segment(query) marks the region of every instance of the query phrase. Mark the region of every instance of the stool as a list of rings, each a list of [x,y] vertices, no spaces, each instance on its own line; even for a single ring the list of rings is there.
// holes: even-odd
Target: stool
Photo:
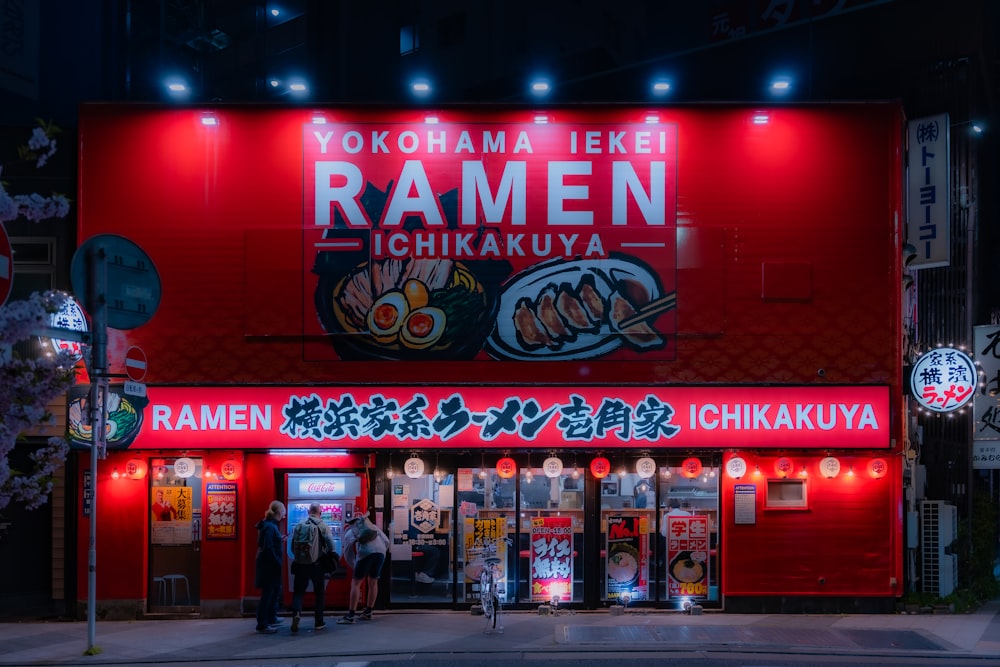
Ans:
[[[155,604],[160,605],[165,605],[166,601],[166,583],[163,577],[155,577],[151,580],[155,589]]]
[[[186,576],[181,574],[168,574],[163,577],[165,584],[169,581],[170,587],[170,606],[178,605],[177,586],[178,581],[183,582],[184,588],[184,596],[185,604],[190,604],[190,589],[188,580]]]

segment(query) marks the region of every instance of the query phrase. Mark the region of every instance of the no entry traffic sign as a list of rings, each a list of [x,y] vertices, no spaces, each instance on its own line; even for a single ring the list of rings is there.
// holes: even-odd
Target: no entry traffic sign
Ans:
[[[126,373],[130,379],[136,382],[141,382],[145,377],[147,370],[147,359],[143,350],[136,346],[132,346],[127,351],[125,357],[125,367]]]
[[[13,253],[5,227],[0,222],[0,306],[4,305],[10,294],[13,282]]]

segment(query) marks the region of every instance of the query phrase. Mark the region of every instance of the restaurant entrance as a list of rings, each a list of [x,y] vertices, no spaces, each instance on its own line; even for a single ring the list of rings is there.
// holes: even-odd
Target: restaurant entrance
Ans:
[[[635,470],[647,457],[634,457],[594,474],[592,460],[603,458],[595,454],[566,451],[543,457],[527,454],[504,456],[504,452],[484,453],[480,467],[459,467],[469,459],[452,461],[436,456],[433,470],[387,475],[384,487],[388,529],[392,542],[390,603],[397,604],[465,605],[479,603],[479,576],[487,557],[500,558],[502,602],[523,609],[543,603],[591,609],[617,604],[679,608],[686,600],[718,605],[718,455],[665,460],[665,465]]]

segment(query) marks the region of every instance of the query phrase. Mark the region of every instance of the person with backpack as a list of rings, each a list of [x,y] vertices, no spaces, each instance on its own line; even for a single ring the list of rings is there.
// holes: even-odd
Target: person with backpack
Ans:
[[[255,586],[262,590],[257,611],[256,633],[275,634],[279,623],[276,613],[281,587],[281,572],[283,561],[282,535],[279,526],[280,521],[285,517],[285,506],[279,500],[274,500],[270,504],[264,518],[255,525],[258,531],[257,552],[255,562]]]
[[[350,588],[348,613],[336,622],[339,624],[353,624],[357,618],[364,620],[371,620],[373,607],[377,598],[378,581],[390,543],[387,535],[363,514],[359,514],[349,522],[343,536],[344,542],[343,550],[346,562],[352,567],[353,571]],[[361,597],[361,586],[367,580],[366,605],[361,613],[356,613]]]
[[[307,517],[298,523],[292,532],[291,545],[293,559],[292,570],[294,577],[293,588],[291,633],[297,633],[299,628],[304,595],[311,581],[315,595],[314,620],[314,630],[325,629],[324,614],[325,602],[326,572],[320,561],[323,554],[334,551],[334,544],[330,527],[321,519],[322,513],[321,506],[317,503],[312,503],[309,508]]]

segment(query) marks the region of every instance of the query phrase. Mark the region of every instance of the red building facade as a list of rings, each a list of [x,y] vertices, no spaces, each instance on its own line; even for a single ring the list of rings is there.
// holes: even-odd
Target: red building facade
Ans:
[[[461,607],[476,603],[483,550],[503,553],[507,603],[528,606],[551,600],[585,609],[626,602],[669,609],[691,601],[730,610],[891,609],[902,582],[902,461],[900,316],[903,116],[899,105],[878,103],[765,108],[737,105],[661,108],[572,106],[549,109],[459,107],[438,109],[221,107],[186,109],[88,104],[81,109],[80,240],[118,234],[142,247],[163,282],[159,308],[146,325],[109,333],[110,371],[122,373],[129,348],[140,348],[148,360],[145,397],[111,386],[107,457],[92,474],[82,459],[80,489],[96,489],[96,506],[82,499],[78,546],[85,551],[90,516],[97,516],[100,559],[97,605],[125,616],[180,611],[233,616],[253,609],[254,525],[275,497],[297,512],[317,500],[333,525],[367,511],[393,538],[383,604]],[[87,443],[86,427],[71,419],[83,389],[71,397],[70,435]],[[330,582],[332,605],[346,603],[345,580]]]

